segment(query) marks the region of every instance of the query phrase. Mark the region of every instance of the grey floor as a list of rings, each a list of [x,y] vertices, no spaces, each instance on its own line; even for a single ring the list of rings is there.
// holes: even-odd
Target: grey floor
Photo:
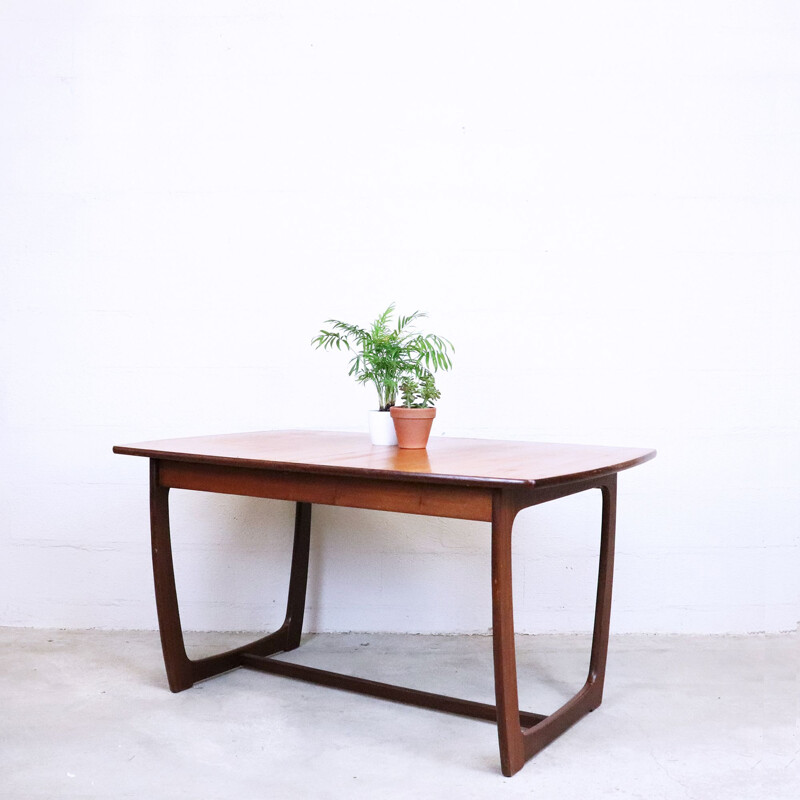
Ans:
[[[87,798],[281,799],[286,798],[604,798],[777,800],[800,798],[800,767],[798,725],[800,641],[797,635],[735,637],[613,636],[604,704],[508,779],[499,772],[496,731],[492,724],[399,705],[244,670],[214,678],[176,696],[167,691],[157,633],[44,630],[0,628],[0,797],[4,800]],[[418,688],[492,702],[491,641],[486,637],[348,634],[306,636],[292,660]],[[551,712],[583,683],[590,639],[582,636],[518,637],[521,702],[528,711]],[[242,640],[231,634],[193,634],[190,643],[191,655],[201,655]]]

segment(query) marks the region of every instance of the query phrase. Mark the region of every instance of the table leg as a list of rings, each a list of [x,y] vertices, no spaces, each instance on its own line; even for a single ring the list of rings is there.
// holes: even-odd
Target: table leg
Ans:
[[[610,476],[601,488],[603,499],[601,541],[593,637],[588,682],[594,687],[593,700],[593,710],[602,703],[609,638],[615,546],[616,496],[617,475]]]
[[[311,511],[312,507],[310,503],[297,503],[296,510],[294,538],[286,617],[280,630],[286,630],[286,641],[284,651],[295,649],[300,645],[304,613],[307,584],[310,540]]]
[[[296,648],[300,644],[307,582],[311,515],[311,503],[296,503],[295,530],[286,617],[280,628],[274,632],[253,642],[220,654],[197,660],[190,660],[186,653],[175,583],[169,521],[168,488],[160,485],[158,477],[158,461],[152,458],[150,469],[150,503],[152,554],[156,603],[163,654],[170,690],[177,692],[190,688],[195,682],[241,666],[245,655],[264,656]]]
[[[603,500],[599,565],[593,636],[588,678],[575,696],[557,710],[532,726],[522,729],[519,709],[512,604],[511,534],[514,517],[521,506],[499,492],[493,504],[492,536],[493,632],[496,699],[501,767],[504,775],[511,776],[521,768],[526,761],[549,744],[586,714],[598,707],[602,701],[609,636],[614,554],[616,507],[616,473],[592,486],[601,490]]]
[[[497,492],[493,502],[491,559],[492,571],[493,647],[498,734],[502,773],[510,777],[523,766],[525,759],[518,696],[513,614],[511,537],[514,518],[518,511],[503,492]]]
[[[604,479],[597,487],[601,489],[603,501],[599,566],[593,637],[589,671],[586,682],[574,697],[542,721],[524,731],[525,758],[530,758],[549,744],[586,714],[600,706],[602,698],[609,635],[614,552],[616,497],[616,473]]]

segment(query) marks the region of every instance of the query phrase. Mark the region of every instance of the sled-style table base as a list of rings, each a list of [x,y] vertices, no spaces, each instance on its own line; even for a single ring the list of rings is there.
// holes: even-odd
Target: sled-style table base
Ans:
[[[497,722],[502,773],[511,776],[529,759],[602,701],[609,630],[613,568],[617,472],[653,458],[653,450],[465,439],[431,438],[427,450],[410,450],[370,445],[367,435],[308,431],[278,431],[170,440],[115,447],[114,452],[150,458],[151,537],[156,599],[162,647],[170,689],[177,693],[208,677],[243,667],[426,708]],[[274,654],[297,648],[300,643],[307,582],[312,507],[314,503],[483,521],[491,524],[491,588],[496,706],[343,675],[270,658]],[[247,645],[207,658],[192,660],[186,655],[176,590],[170,537],[168,495],[172,488],[287,500],[297,503],[286,618],[278,630]],[[514,517],[523,508],[591,489],[602,492],[599,569],[592,645],[587,681],[573,698],[549,716],[519,710],[513,617],[511,536]]]

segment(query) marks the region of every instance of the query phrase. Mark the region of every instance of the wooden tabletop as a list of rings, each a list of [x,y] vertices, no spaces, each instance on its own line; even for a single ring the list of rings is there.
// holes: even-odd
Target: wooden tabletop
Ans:
[[[254,467],[267,470],[381,478],[416,482],[479,485],[552,485],[617,472],[653,459],[657,451],[650,449],[440,437],[431,437],[426,450],[409,450],[371,444],[368,434],[319,431],[288,430],[243,433],[161,440],[113,447],[115,453],[191,463]]]

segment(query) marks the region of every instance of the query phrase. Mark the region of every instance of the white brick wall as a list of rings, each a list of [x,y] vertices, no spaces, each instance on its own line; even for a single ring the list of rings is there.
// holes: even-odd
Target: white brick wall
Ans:
[[[792,0],[770,2],[368,3],[155,2],[62,4],[16,0],[0,7],[0,443],[0,625],[152,627],[155,621],[149,570],[146,463],[110,454],[112,444],[165,436],[286,427],[362,429],[373,397],[347,378],[344,358],[312,351],[308,342],[328,316],[367,322],[390,301],[431,312],[431,327],[456,342],[456,369],[441,380],[439,434],[655,446],[658,460],[621,476],[614,628],[619,631],[735,632],[792,628],[800,616],[797,585],[800,457],[797,325],[800,188],[799,19]],[[317,630],[484,631],[490,626],[487,529],[477,524],[322,508],[316,510],[308,624]],[[197,629],[267,627],[281,618],[292,510],[285,504],[174,493],[174,530],[185,625]],[[518,521],[517,623],[521,631],[582,630],[589,626],[599,501],[590,495],[527,511]]]

